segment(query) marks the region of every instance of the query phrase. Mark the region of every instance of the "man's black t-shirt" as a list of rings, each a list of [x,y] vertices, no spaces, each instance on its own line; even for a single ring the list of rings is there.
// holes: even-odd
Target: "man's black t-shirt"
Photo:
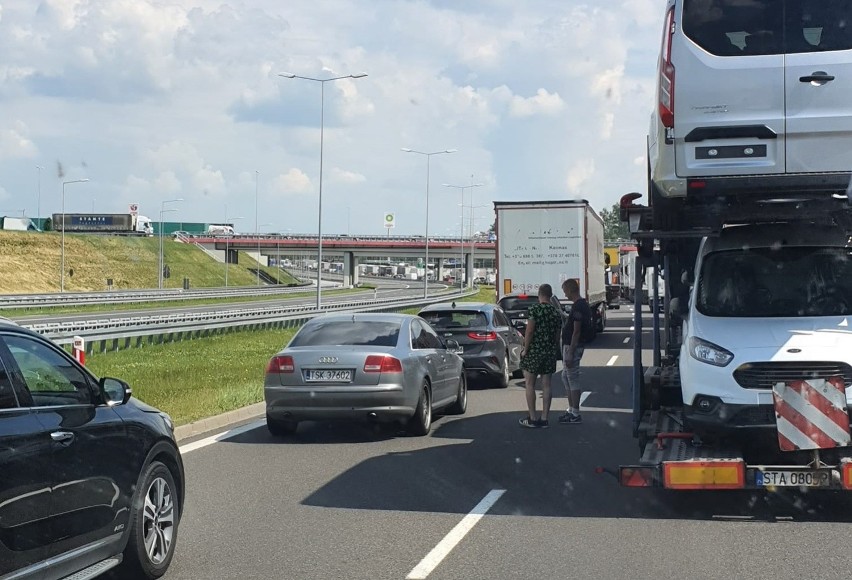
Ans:
[[[567,320],[562,329],[562,343],[565,347],[571,344],[575,321],[581,322],[580,345],[585,344],[593,339],[592,313],[588,301],[584,298],[580,298],[573,303]]]

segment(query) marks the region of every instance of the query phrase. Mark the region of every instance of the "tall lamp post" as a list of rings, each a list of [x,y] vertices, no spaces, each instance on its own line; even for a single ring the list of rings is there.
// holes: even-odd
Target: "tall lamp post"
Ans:
[[[257,276],[255,285],[260,286],[260,277],[261,255],[258,220],[258,189],[259,171],[255,169],[255,235],[257,244],[258,264],[256,271]]]
[[[475,205],[477,206],[472,205],[466,206],[462,206],[470,209],[470,240],[471,270],[474,271],[475,261],[475,239],[474,235],[475,223],[474,210],[477,209],[491,207],[487,205]],[[469,282],[469,287],[473,287],[473,276],[471,276],[471,280]]]
[[[324,91],[326,83],[343,79],[355,79],[367,77],[366,73],[353,74],[321,79],[296,75],[292,73],[284,72],[277,75],[289,79],[299,79],[321,83],[321,122],[320,145],[319,191],[318,202],[318,249],[317,272],[316,307],[318,311],[321,308],[322,256],[322,191],[323,169],[324,129]]]
[[[463,239],[464,233],[464,190],[482,186],[485,184],[479,183],[464,186],[448,184],[443,184],[444,187],[459,189],[461,190],[461,220],[460,224],[461,228],[460,244],[461,260],[461,267],[463,270],[460,280],[459,287],[463,287],[467,271],[464,265],[464,243]],[[471,273],[473,270],[473,257],[471,254]],[[471,203],[472,201],[472,191],[471,193]]]
[[[41,171],[44,167],[36,165],[37,173],[37,204],[36,219],[39,220],[41,219],[40,212],[41,185]],[[39,229],[41,230],[45,229],[41,225],[42,221],[38,221]]]
[[[159,213],[159,265],[158,288],[163,290],[164,286],[164,270],[165,266],[164,257],[164,245],[163,236],[164,224],[163,219],[164,213],[178,211],[174,208],[168,209],[164,208],[166,204],[172,203],[183,202],[183,197],[170,200],[161,201],[161,209]]]
[[[456,153],[457,149],[448,149],[432,152],[424,152],[415,150],[408,148],[402,148],[402,152],[418,154],[425,156],[427,160],[426,185],[426,207],[425,230],[425,251],[424,274],[424,298],[428,298],[428,275],[429,253],[429,196],[430,160],[433,155]]]
[[[65,199],[65,189],[68,184],[89,182],[89,178],[82,178],[84,179],[63,181],[62,184],[61,214],[61,252],[60,275],[60,292],[64,292],[65,262]]]

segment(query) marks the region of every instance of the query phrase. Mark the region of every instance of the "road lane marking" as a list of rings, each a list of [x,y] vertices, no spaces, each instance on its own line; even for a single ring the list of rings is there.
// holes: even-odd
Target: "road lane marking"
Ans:
[[[580,400],[580,404],[581,408],[582,406],[586,400],[586,399],[593,393],[589,391],[585,391],[581,394]]]
[[[628,329],[632,332],[635,331],[635,326],[632,326]]]
[[[433,549],[407,576],[407,580],[425,580],[478,522],[493,506],[507,490],[496,489],[489,492]]]
[[[265,425],[266,419],[261,419],[212,436],[207,437],[194,442],[179,446],[179,450],[182,455],[208,446],[213,444],[247,432],[256,429]]]
[[[626,337],[623,342],[625,344],[629,343],[630,339],[630,337]]]
[[[606,366],[613,366],[619,357],[617,356],[619,355],[613,355],[606,364]]]
[[[615,413],[632,414],[634,410],[623,408],[610,408],[602,407],[604,408],[592,407],[585,407],[581,410],[585,413],[585,412],[589,412]]]

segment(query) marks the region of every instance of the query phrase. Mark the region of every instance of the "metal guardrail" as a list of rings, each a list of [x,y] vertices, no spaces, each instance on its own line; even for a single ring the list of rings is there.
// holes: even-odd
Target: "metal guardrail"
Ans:
[[[124,339],[124,348],[131,346],[132,339],[136,339],[136,346],[141,346],[143,342],[168,342],[212,334],[218,331],[230,331],[247,327],[254,329],[263,328],[298,326],[311,318],[331,312],[359,311],[368,312],[397,310],[461,298],[475,294],[478,289],[461,292],[436,294],[428,298],[404,298],[377,300],[363,300],[326,305],[321,311],[302,306],[238,309],[213,312],[128,317],[113,319],[23,325],[49,338],[61,345],[71,344],[75,335],[86,339],[88,352],[92,352],[96,342],[100,345],[99,351],[108,351],[108,343],[112,342],[114,351],[118,349],[120,341]]]
[[[46,307],[91,305],[118,303],[129,303],[192,300],[215,298],[232,298],[246,296],[262,296],[309,292],[314,286],[307,284],[302,286],[259,286],[184,290],[180,289],[146,290],[92,292],[78,293],[19,294],[0,296],[0,309],[16,309]]]

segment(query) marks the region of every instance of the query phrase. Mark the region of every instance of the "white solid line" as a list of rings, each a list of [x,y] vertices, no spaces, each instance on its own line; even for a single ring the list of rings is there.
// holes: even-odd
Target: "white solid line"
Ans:
[[[581,407],[589,396],[593,393],[589,391],[585,391],[581,393],[580,402]]]
[[[588,412],[594,412],[617,413],[632,414],[634,410],[623,408],[607,408],[589,407],[585,407],[581,409],[583,413]]]
[[[617,356],[619,355],[613,355],[606,364],[606,366],[613,366],[619,357]]]
[[[496,489],[489,492],[433,549],[407,576],[407,580],[425,580],[478,522],[494,505],[507,490]]]
[[[625,344],[629,343],[630,339],[630,337],[626,337],[623,342]]]
[[[266,424],[266,419],[261,419],[233,429],[190,443],[183,445],[178,448],[182,455],[208,446],[218,442],[241,434],[255,429]]]

